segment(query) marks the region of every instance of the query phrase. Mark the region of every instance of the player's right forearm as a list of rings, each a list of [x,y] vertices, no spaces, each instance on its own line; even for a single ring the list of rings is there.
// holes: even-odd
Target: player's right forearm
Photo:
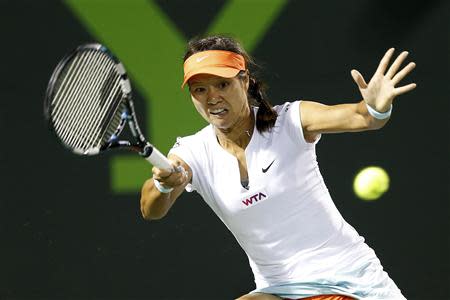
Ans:
[[[141,191],[141,197],[140,201],[141,209],[141,213],[144,219],[149,220],[155,220],[163,218],[167,213],[174,201],[171,196],[172,192],[168,193],[162,193],[155,187],[152,179],[148,179],[144,184]]]

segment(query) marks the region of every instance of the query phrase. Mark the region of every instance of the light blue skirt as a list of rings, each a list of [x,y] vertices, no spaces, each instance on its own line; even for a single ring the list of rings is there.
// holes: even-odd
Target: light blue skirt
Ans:
[[[249,293],[264,293],[274,295],[283,298],[289,298],[293,299],[304,298],[321,295],[342,295],[352,297],[356,299],[373,300],[389,299],[390,300],[407,300],[401,293],[401,292],[390,278],[388,278],[384,283],[384,287],[379,286],[372,288],[361,289],[348,282],[339,282],[336,284],[332,285],[325,282],[313,282],[291,283],[281,284],[253,290]]]
[[[323,284],[313,283],[287,283],[254,290],[249,293],[264,293],[274,295],[283,298],[289,298],[293,299],[304,298],[321,295],[329,295],[333,294],[349,296],[358,299],[363,299],[354,294],[348,292],[347,289],[342,289],[336,286],[328,286]]]

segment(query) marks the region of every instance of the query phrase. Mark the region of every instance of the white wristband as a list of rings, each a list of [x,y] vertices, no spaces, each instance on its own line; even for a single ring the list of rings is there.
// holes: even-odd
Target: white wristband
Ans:
[[[154,178],[153,177],[154,184],[157,189],[162,193],[169,193],[174,189],[172,188],[167,188],[163,187],[159,181]]]
[[[366,103],[365,102],[368,111],[371,116],[377,119],[382,120],[390,117],[392,112],[392,108],[393,108],[392,104],[387,112],[381,113],[377,111],[371,107]]]

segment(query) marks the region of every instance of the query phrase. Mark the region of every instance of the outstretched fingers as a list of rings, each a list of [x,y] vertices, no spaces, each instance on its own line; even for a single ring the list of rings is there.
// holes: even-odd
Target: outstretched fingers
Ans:
[[[416,88],[416,84],[414,83],[413,83],[397,88],[395,88],[395,95],[397,96],[408,92]]]
[[[392,81],[394,85],[396,85],[407,75],[414,69],[416,65],[414,62],[411,62],[406,66],[392,78]]]
[[[385,54],[380,62],[380,63],[375,73],[375,74],[384,75],[390,60],[393,54],[394,50],[394,48],[390,48]]]
[[[407,51],[403,51],[400,55],[399,54],[387,72],[385,76],[390,79],[393,78],[399,69],[401,65],[408,55],[409,54]]]

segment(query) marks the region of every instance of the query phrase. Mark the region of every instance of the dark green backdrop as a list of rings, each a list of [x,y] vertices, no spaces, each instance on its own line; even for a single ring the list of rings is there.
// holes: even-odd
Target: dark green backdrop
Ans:
[[[450,4],[447,0],[413,4],[409,1],[268,1],[170,1],[130,0],[52,1],[0,0],[1,63],[0,86],[0,126],[2,134],[0,153],[0,299],[232,299],[254,288],[252,276],[244,253],[227,230],[197,195],[183,195],[164,220],[148,223],[140,218],[138,186],[142,184],[142,176],[150,176],[150,167],[124,153],[111,153],[93,158],[81,158],[65,151],[50,135],[42,117],[43,97],[48,79],[56,63],[66,52],[82,42],[98,40],[113,48],[129,67],[135,88],[136,104],[147,136],[155,138],[164,150],[174,141],[176,134],[202,126],[191,107],[181,110],[169,101],[189,101],[187,93],[179,91],[182,42],[200,33],[220,31],[237,34],[264,68],[263,75],[270,87],[269,94],[274,104],[300,99],[310,99],[329,104],[358,101],[360,96],[349,70],[356,68],[369,79],[385,49],[392,47],[408,50],[417,67],[408,81],[418,83],[416,91],[397,99],[391,121],[381,131],[323,136],[318,146],[318,156],[322,172],[336,204],[347,221],[355,227],[380,258],[386,270],[409,299],[450,299],[449,227],[449,79],[450,61],[449,36]],[[391,188],[380,200],[369,203],[357,199],[352,192],[352,179],[359,168],[373,164],[383,166],[391,175]],[[150,117],[173,123],[169,130],[171,136],[157,135]],[[166,108],[169,104],[183,118],[174,120]],[[168,45],[167,27],[176,32],[172,42]],[[136,33],[130,26],[141,26],[143,30]],[[161,107],[165,109],[159,119],[155,115]],[[121,173],[133,180],[124,182]],[[142,12],[141,5],[152,8]],[[161,26],[156,34],[153,26]]]

